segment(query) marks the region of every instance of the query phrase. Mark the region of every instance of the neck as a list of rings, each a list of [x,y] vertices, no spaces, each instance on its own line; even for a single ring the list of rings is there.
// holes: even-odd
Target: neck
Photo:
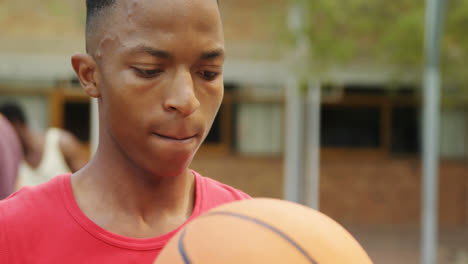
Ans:
[[[109,202],[116,202],[124,210],[133,211],[133,213],[142,214],[155,208],[159,210],[175,210],[188,199],[188,192],[193,184],[194,180],[193,174],[187,168],[182,174],[175,177],[156,177],[145,171],[140,168],[135,168],[134,164],[127,164],[120,162],[110,160],[102,153],[97,152],[95,156],[85,168],[74,176],[77,183],[89,185],[93,185],[93,189],[100,192],[103,197],[102,198],[114,200]]]
[[[101,138],[97,151],[93,158],[86,167],[74,174],[72,178],[72,187],[78,204],[84,213],[97,224],[104,228],[117,233],[134,237],[144,237],[157,235],[170,231],[187,220],[193,210],[194,198],[194,177],[188,168],[176,177],[158,177],[138,166],[127,157],[112,141]],[[166,219],[173,219],[170,224],[165,223]],[[121,230],[126,228],[126,223],[131,223],[127,230]],[[112,224],[119,222],[120,227],[116,227]],[[163,228],[152,228],[157,226]]]

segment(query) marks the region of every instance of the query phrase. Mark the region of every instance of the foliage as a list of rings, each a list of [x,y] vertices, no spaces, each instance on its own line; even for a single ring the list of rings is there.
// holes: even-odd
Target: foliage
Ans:
[[[370,65],[396,65],[403,72],[409,69],[421,71],[424,61],[424,30],[426,5],[424,0],[395,0],[391,1],[379,0],[290,0],[303,7],[304,15],[301,33],[305,35],[309,44],[310,59],[309,70],[323,69],[335,64],[344,65],[355,63],[364,63]],[[468,59],[468,1],[464,0],[451,0],[446,2],[446,8],[444,17],[441,59],[445,84],[454,87],[468,87],[467,67]]]

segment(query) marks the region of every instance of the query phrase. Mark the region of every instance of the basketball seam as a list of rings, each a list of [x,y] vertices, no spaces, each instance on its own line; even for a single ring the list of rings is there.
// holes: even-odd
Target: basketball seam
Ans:
[[[181,235],[178,242],[178,247],[179,251],[182,256],[183,260],[185,264],[191,264],[191,263],[190,259],[189,259],[183,244],[183,239],[185,235],[186,229],[184,229],[183,231],[182,229]]]

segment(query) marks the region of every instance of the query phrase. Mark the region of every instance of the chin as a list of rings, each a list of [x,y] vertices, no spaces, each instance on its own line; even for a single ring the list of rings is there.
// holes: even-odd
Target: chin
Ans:
[[[188,168],[192,160],[193,154],[191,157],[177,162],[175,160],[167,161],[163,161],[158,165],[163,167],[151,168],[150,170],[154,176],[159,177],[176,177],[183,174]],[[153,166],[156,164],[152,164]]]

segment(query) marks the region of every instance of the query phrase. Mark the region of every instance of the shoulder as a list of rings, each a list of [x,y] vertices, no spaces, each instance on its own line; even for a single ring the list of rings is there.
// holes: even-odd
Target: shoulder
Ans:
[[[5,199],[0,201],[0,224],[0,228],[5,227],[3,226],[10,223],[8,222],[15,222],[16,219],[20,222],[24,221],[31,212],[30,210],[36,208],[38,200],[36,198],[33,191],[34,187],[26,186],[15,192]]]
[[[4,251],[0,250],[0,263],[24,263],[20,260],[24,257],[23,253],[34,251],[34,247],[41,244],[44,238],[50,236],[51,229],[50,226],[56,227],[61,224],[50,220],[59,215],[61,202],[60,181],[64,179],[65,175],[54,178],[48,182],[32,187],[24,187],[4,200],[0,200],[0,248],[7,249]],[[12,261],[16,260],[20,262]]]
[[[249,195],[235,188],[222,183],[210,178],[202,176],[196,172],[192,171],[194,174],[198,183],[197,184],[197,191],[201,192],[200,194],[205,204],[211,207],[234,201],[239,200],[248,199],[252,198]]]
[[[18,216],[40,210],[45,207],[47,208],[51,206],[51,202],[56,201],[61,198],[59,189],[61,184],[69,174],[65,174],[53,178],[47,182],[36,186],[30,187],[31,186],[24,187],[7,198],[0,201],[0,215],[0,219],[8,219],[8,216]]]
[[[71,148],[75,147],[81,143],[79,141],[72,133],[62,129],[56,128],[52,128],[48,130],[48,133],[57,135],[59,144],[62,149],[67,148]]]
[[[61,175],[43,184],[32,187],[24,187],[7,198],[0,201],[0,229],[4,229],[0,233],[4,231],[12,231],[17,230],[15,227],[26,229],[26,227],[42,222],[42,218],[54,215],[54,211],[57,209],[57,205],[61,200],[60,184],[67,175]]]

